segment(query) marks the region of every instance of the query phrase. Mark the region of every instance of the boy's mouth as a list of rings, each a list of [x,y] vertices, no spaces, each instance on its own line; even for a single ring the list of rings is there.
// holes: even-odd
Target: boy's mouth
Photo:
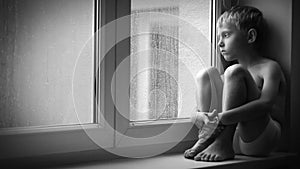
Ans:
[[[224,55],[222,54],[226,54],[226,50],[221,50],[221,54]]]

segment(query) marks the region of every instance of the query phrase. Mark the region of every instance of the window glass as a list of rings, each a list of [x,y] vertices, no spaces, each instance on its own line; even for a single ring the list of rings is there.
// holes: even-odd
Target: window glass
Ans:
[[[166,0],[162,1],[158,0],[151,1],[145,0],[131,0],[131,24],[130,85],[130,121],[137,121],[186,118],[190,117],[191,112],[195,110],[196,105],[195,96],[195,75],[202,69],[211,65],[211,1],[207,0]]]
[[[93,44],[84,45],[92,37],[94,29],[94,0],[6,0],[0,4],[0,32],[1,42],[0,49],[1,53],[0,58],[0,128],[36,126],[63,125],[86,123],[92,123],[93,121],[93,70]],[[91,49],[82,53],[83,48]],[[74,94],[73,86],[76,91]]]

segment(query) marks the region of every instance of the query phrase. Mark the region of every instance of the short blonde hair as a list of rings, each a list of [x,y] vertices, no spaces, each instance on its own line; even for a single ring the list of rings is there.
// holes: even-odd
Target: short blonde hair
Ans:
[[[231,24],[235,25],[237,29],[245,32],[246,34],[250,29],[254,28],[257,32],[257,38],[255,42],[256,44],[260,44],[263,40],[264,38],[265,24],[262,12],[258,9],[254,7],[246,6],[237,6],[233,7],[229,10],[224,12],[219,18],[217,22],[217,28],[221,28],[223,24]]]

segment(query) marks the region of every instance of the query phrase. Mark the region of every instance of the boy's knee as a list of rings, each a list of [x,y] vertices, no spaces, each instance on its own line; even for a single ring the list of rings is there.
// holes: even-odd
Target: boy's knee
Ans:
[[[197,77],[196,75],[196,80],[198,84],[201,83],[211,82],[210,81],[211,78],[209,77],[212,76],[216,73],[216,71],[218,72],[216,68],[212,67],[210,68],[204,69],[198,72]]]
[[[239,64],[235,64],[231,66],[226,69],[224,75],[225,79],[228,79],[240,77],[244,77],[246,73],[247,70],[244,68]]]

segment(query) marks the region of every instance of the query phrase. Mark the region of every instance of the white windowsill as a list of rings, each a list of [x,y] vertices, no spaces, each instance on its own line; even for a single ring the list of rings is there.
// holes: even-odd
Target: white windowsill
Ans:
[[[61,154],[78,152],[96,150],[100,147],[88,136],[99,136],[104,135],[107,137],[102,137],[97,140],[100,142],[103,148],[109,148],[113,147],[113,133],[109,131],[97,124],[87,124],[83,125],[75,125],[52,127],[36,127],[22,128],[0,129],[0,165],[2,161],[12,160],[20,158],[38,157],[43,156],[57,154]]]
[[[131,169],[142,169],[165,168],[179,169],[192,168],[205,168],[238,169],[252,169],[254,168],[259,169],[279,167],[284,167],[291,166],[293,161],[297,155],[292,153],[287,153],[277,152],[268,157],[263,158],[261,157],[253,157],[237,155],[234,160],[230,160],[222,162],[202,162],[185,159],[182,154],[171,154],[154,157],[150,158],[138,159],[120,159],[102,162],[95,162],[83,164],[63,166],[69,168],[81,168],[90,169],[94,168],[117,169],[121,168],[124,169],[130,168]]]

